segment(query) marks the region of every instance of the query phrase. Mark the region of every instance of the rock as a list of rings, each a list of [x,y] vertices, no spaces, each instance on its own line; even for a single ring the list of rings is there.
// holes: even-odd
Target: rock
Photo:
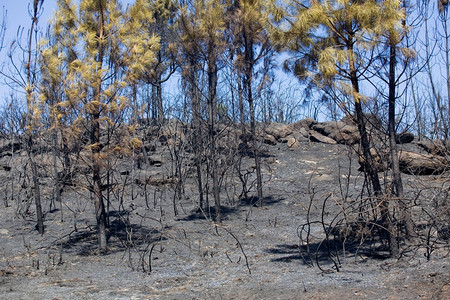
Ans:
[[[278,164],[280,163],[277,159],[273,157],[268,157],[270,158],[267,158],[266,162],[269,164]]]
[[[309,138],[310,132],[309,134],[310,130],[303,127],[301,128],[300,128],[298,132],[303,136],[306,138]]]
[[[425,175],[440,174],[446,170],[445,166],[446,160],[438,155],[422,154],[403,150],[398,153],[401,172],[408,174],[419,175]],[[377,171],[380,172],[384,171],[391,167],[391,159],[389,149],[377,150],[371,147],[370,151]],[[360,172],[365,170],[365,161],[362,152],[359,155]]]
[[[272,145],[276,145],[277,143],[277,141],[275,137],[269,134],[265,134],[267,135],[264,135],[264,143],[267,144]]]
[[[381,119],[379,115],[377,114],[364,114],[364,115],[366,119],[366,126],[368,131],[377,130],[382,130],[383,128],[383,124]]]
[[[311,118],[306,118],[304,119],[299,121],[293,124],[293,128],[298,131],[302,129],[309,129],[318,122]]]
[[[450,142],[448,142],[447,146],[445,146],[443,141],[441,140],[435,139],[431,140],[429,139],[425,139],[427,140],[422,140],[417,142],[417,146],[418,145],[423,149],[430,154],[444,156],[449,155],[450,151]]]
[[[329,144],[337,144],[337,142],[335,140],[325,136],[316,131],[312,130],[310,132],[310,140],[314,142],[319,142]]]
[[[7,165],[1,164],[0,165],[0,169],[3,169],[5,171],[11,171],[11,167]]]
[[[303,133],[297,132],[295,132],[291,135],[290,135],[283,139],[281,139],[281,142],[286,144],[290,141],[288,140],[295,139],[299,144],[301,143],[305,143],[310,141],[309,136],[309,131],[305,130],[307,129],[302,129]]]
[[[22,149],[23,145],[21,143],[17,142],[13,142],[5,140],[2,140],[0,143],[0,157],[7,156],[7,155],[10,156],[11,154],[11,152],[16,152]]]
[[[264,129],[265,132],[270,135],[274,136],[277,141],[281,140],[283,138],[287,137],[287,136],[292,134],[294,130],[293,126],[289,124],[275,123],[269,123]]]
[[[167,138],[166,144],[171,147],[172,150],[173,148],[174,147],[179,147],[180,145],[184,140],[176,138],[169,138],[168,140]]]
[[[293,150],[298,149],[300,145],[296,138],[292,137],[288,139],[287,143],[287,147],[291,150]]]
[[[136,178],[135,180],[135,184],[142,186],[148,185],[153,186],[157,186],[172,185],[176,184],[177,181],[176,178],[172,177],[158,177],[160,178],[153,177],[149,177],[142,180],[140,178]]]
[[[299,144],[302,143],[306,143],[310,141],[309,135],[310,137],[309,130],[305,129],[303,129],[298,132],[295,132],[282,141],[285,143],[288,143],[289,139],[294,138]]]
[[[164,143],[168,141],[169,139],[167,135],[160,135],[158,139],[159,142]]]
[[[447,240],[446,241],[450,240],[450,226],[444,226],[438,230],[438,237],[443,240]]]
[[[147,153],[150,152],[155,152],[157,150],[157,146],[153,143],[155,142],[151,143],[148,143],[144,145],[144,149]]]
[[[382,129],[382,123],[381,119],[377,114],[373,114],[365,113],[364,116],[365,117],[367,130],[369,131],[372,129]],[[340,120],[348,125],[355,126],[357,126],[356,120],[356,116],[352,116],[348,115],[349,116],[346,116]]]
[[[368,113],[364,114],[364,115],[366,122],[366,131],[367,129],[369,135],[373,134],[376,131],[382,131],[383,127],[381,118],[378,115],[374,114],[366,114]],[[357,127],[356,118],[355,116],[347,116],[343,118],[342,117],[341,121],[348,125]]]
[[[446,169],[446,161],[444,158],[437,155],[427,154],[423,154],[415,153],[407,151],[400,151],[399,154],[399,159],[400,167],[401,171],[408,174],[421,175],[432,175],[439,174],[443,173]]]
[[[147,157],[149,164],[153,166],[160,167],[164,162],[161,155],[151,155]]]
[[[340,130],[335,133],[335,135],[329,136],[334,139],[340,144],[353,145],[359,143],[360,137],[359,131],[358,131],[357,127],[348,125],[346,125]]]
[[[175,143],[179,143],[179,141],[184,141],[186,137],[185,138],[184,130],[186,129],[186,125],[182,122],[178,120],[174,119],[168,119],[161,127],[155,126],[150,126],[147,132],[146,136],[147,140],[152,140],[156,137],[161,143],[169,143],[173,144]]]
[[[351,145],[355,144],[359,142],[359,132],[357,126],[349,125],[342,121],[332,121],[326,122],[316,124],[312,126],[313,129],[324,135],[333,139],[340,144],[347,144]]]
[[[326,122],[318,123],[312,126],[312,129],[326,136],[328,136],[346,125],[344,122],[340,121],[330,121]]]
[[[168,178],[159,171],[151,170],[140,170],[142,171],[135,173],[137,174],[133,174],[134,183],[141,186],[148,185],[153,185],[153,183],[163,181]]]
[[[404,144],[411,143],[414,139],[414,135],[412,133],[406,132],[405,132],[398,134],[396,137],[396,143],[399,144]]]
[[[381,172],[386,170],[390,167],[391,163],[390,155],[387,149],[383,150],[380,151],[374,148],[370,148],[370,153],[372,157],[375,168],[378,172]],[[360,166],[359,171],[365,171],[366,169],[365,159],[361,149],[360,151],[358,159],[358,161]]]
[[[241,132],[241,130],[239,127],[232,125],[234,124],[229,124],[219,123],[218,125],[217,123],[216,130],[219,135],[220,133],[221,138],[219,138],[219,141],[224,140],[234,140],[237,135],[238,137]]]

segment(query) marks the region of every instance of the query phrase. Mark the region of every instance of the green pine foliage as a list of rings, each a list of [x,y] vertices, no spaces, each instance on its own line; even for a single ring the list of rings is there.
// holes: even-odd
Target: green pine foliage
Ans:
[[[110,176],[108,167],[112,156],[120,154],[130,154],[141,147],[141,141],[132,136],[133,127],[125,127],[126,113],[131,106],[132,94],[129,88],[145,75],[155,59],[155,53],[159,47],[159,38],[148,31],[149,24],[154,21],[149,3],[143,0],[138,0],[125,11],[117,0],[81,0],[78,6],[70,0],[58,0],[58,9],[55,13],[48,40],[41,43],[42,92],[40,96],[41,103],[47,104],[51,113],[54,128],[66,129],[72,137],[88,136],[89,141],[85,144],[82,158],[88,165],[91,171],[90,186],[86,187],[94,196],[99,252],[107,253],[107,236],[108,218],[102,190],[104,178]],[[109,133],[106,141],[101,139],[103,133]]]
[[[277,5],[277,1],[270,1],[272,27],[270,27],[273,40],[279,50],[284,50],[292,53],[292,58],[285,63],[285,68],[291,71],[300,79],[304,81],[309,81],[320,88],[330,86],[351,97],[355,101],[359,101],[365,97],[355,90],[349,85],[353,71],[359,78],[374,61],[373,54],[376,48],[382,44],[386,36],[399,41],[406,28],[402,26],[402,21],[405,17],[404,11],[401,6],[401,1],[396,0],[376,1],[372,0],[366,1],[342,0],[334,1],[288,1],[286,5]]]
[[[142,78],[154,61],[156,52],[159,47],[159,38],[154,34],[149,33],[148,27],[154,20],[148,3],[142,0],[138,1],[125,12],[118,1],[81,1],[79,7],[71,0],[60,0],[52,24],[49,38],[41,42],[41,56],[40,60],[43,79],[43,85],[40,97],[41,102],[48,104],[54,116],[55,120],[59,122],[70,115],[77,117],[69,125],[76,131],[81,131],[86,121],[98,114],[99,121],[104,124],[112,123],[130,108],[130,95],[129,88],[130,84]],[[103,32],[99,35],[99,23],[101,18],[105,18]],[[57,94],[50,92],[58,86]]]

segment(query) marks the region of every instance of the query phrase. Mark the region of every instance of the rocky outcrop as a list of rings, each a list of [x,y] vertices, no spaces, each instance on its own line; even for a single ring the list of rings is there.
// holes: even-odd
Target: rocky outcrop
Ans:
[[[285,138],[290,135],[294,132],[294,126],[290,124],[274,123],[269,123],[264,129],[265,132],[269,135],[273,136],[277,141],[281,141],[281,139]]]
[[[292,125],[294,129],[294,130],[298,131],[302,129],[309,129],[318,122],[311,118],[306,118],[297,122]]]
[[[370,153],[372,157],[375,168],[378,172],[381,172],[387,170],[391,165],[391,161],[388,150],[378,150],[374,148],[370,148]],[[366,169],[366,165],[364,156],[362,152],[358,153],[358,161],[360,166],[359,171],[365,171]]]
[[[448,156],[450,155],[450,142],[449,142],[445,145],[444,141],[435,139],[431,140],[432,139],[427,139],[423,140],[420,140],[415,143],[428,153],[433,155]]]
[[[437,175],[442,173],[449,169],[449,161],[442,156],[404,150],[400,150],[398,154],[401,173],[416,175]],[[391,158],[389,149],[381,149],[377,150],[371,147],[370,153],[371,152],[376,170],[380,172],[388,170],[391,166]],[[359,155],[360,172],[365,169],[365,164],[362,152]]]
[[[329,144],[355,145],[359,143],[360,137],[358,128],[354,122],[354,118],[350,116],[337,121],[318,122],[310,118],[306,118],[293,124],[273,123],[258,123],[256,129],[257,138],[260,142],[273,146],[282,143],[286,145],[284,149],[295,151],[300,148],[300,144],[315,142]],[[398,145],[400,163],[402,172],[417,175],[438,174],[449,170],[449,157],[450,143],[445,144],[442,140],[423,139],[419,141],[412,133],[404,132],[395,137]],[[155,167],[161,167],[171,160],[170,155],[162,155],[156,151],[160,145],[168,146],[166,151],[173,151],[174,147],[185,147],[188,152],[191,145],[192,133],[192,125],[179,120],[171,119],[158,126],[154,125],[143,125],[133,134],[142,141],[139,163],[144,162]],[[218,154],[233,151],[240,151],[241,155],[253,155],[249,125],[244,131],[239,124],[223,123],[218,123],[215,129],[216,143]],[[368,133],[374,147],[371,151],[377,170],[381,171],[386,170],[391,166],[386,134],[379,117],[366,114]],[[24,145],[18,142],[3,140],[0,144],[0,170],[7,171],[11,168],[9,158],[14,152],[22,153]],[[40,149],[46,149],[50,151],[49,143],[43,140],[36,141]],[[169,181],[166,175],[156,176],[158,183]],[[89,140],[77,140],[79,147],[84,147]],[[84,157],[89,158],[90,153],[83,148],[80,153]],[[123,135],[127,135],[128,130],[125,126],[118,129]],[[150,182],[147,178],[138,178],[141,183]],[[365,165],[361,155],[359,155],[361,166]],[[106,137],[102,135],[102,142],[107,142]],[[247,145],[241,148],[237,145]]]
[[[271,134],[268,134],[264,135],[264,143],[267,144],[272,145],[276,145],[278,142],[276,138],[272,135]]]
[[[414,135],[412,133],[406,132],[405,132],[398,134],[396,137],[396,143],[399,144],[404,144],[411,143],[414,139]]]
[[[310,140],[314,142],[319,142],[329,144],[337,144],[337,142],[333,139],[322,134],[314,130],[311,130],[310,133]]]
[[[352,145],[358,143],[360,138],[358,128],[357,126],[347,124],[342,121],[331,121],[329,122],[325,122],[316,124],[312,126],[312,129],[334,140],[340,144],[345,144]]]
[[[403,173],[418,175],[431,175],[440,174],[444,172],[448,167],[448,161],[445,160],[445,158],[437,155],[425,154],[417,153],[406,151],[401,151],[399,154],[399,158],[400,168]]]
[[[20,150],[24,147],[23,146],[21,143],[17,142],[13,142],[4,140],[4,141],[1,142],[0,147],[0,157],[2,157],[8,155],[12,155],[12,152],[15,152]]]

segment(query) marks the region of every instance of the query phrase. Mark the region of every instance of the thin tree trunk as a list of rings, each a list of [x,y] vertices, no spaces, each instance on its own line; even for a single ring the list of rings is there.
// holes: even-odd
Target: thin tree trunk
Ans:
[[[411,91],[414,105],[415,113],[416,117],[417,115],[417,131],[418,139],[421,140],[423,139],[423,134],[422,127],[423,129],[422,112],[421,107],[419,101],[418,101],[415,89],[414,80],[411,80]]]
[[[370,152],[370,144],[367,133],[365,116],[364,116],[360,100],[356,100],[355,103],[356,120],[358,125],[358,129],[361,137],[361,146],[363,153],[365,168],[368,174],[371,181],[372,187],[376,196],[378,196],[382,194],[381,184],[380,183],[378,173],[375,166],[372,156]]]
[[[253,41],[247,37],[245,30],[243,35],[245,47],[245,79],[247,94],[247,99],[249,104],[250,118],[250,122],[253,152],[255,160],[256,173],[257,181],[257,190],[258,206],[262,208],[263,202],[262,175],[261,170],[261,162],[259,150],[257,145],[256,128],[256,124],[254,108],[254,101],[252,91],[252,82],[254,62]]]
[[[398,199],[401,212],[401,216],[406,228],[406,237],[409,239],[415,236],[411,213],[404,201],[404,196],[402,180],[400,168],[396,138],[395,101],[396,103],[396,80],[395,76],[396,60],[396,46],[392,43],[390,46],[390,59],[389,82],[389,93],[388,123],[389,141],[391,156],[393,176],[393,180],[395,189],[395,193]]]
[[[58,138],[57,134],[56,129],[54,129],[52,135],[52,151],[53,161],[54,183],[54,199],[53,197],[54,202],[59,204],[60,214],[60,221],[63,222],[63,217],[62,202],[61,197],[62,185],[61,181],[60,174],[58,171],[57,163],[57,159],[59,155],[58,146]],[[56,208],[56,204],[55,203],[55,208]]]
[[[373,158],[370,152],[370,144],[367,133],[365,116],[364,116],[361,103],[361,99],[359,97],[359,84],[354,60],[349,58],[349,64],[350,78],[352,85],[354,96],[354,101],[356,116],[356,120],[358,125],[358,129],[361,137],[361,146],[363,153],[365,169],[371,182],[375,197],[380,201],[380,206],[381,220],[389,243],[391,254],[395,257],[397,257],[399,252],[398,245],[396,239],[396,232],[389,210],[389,203],[382,198],[382,190],[377,170],[375,166]],[[352,46],[347,47],[352,51]]]
[[[91,132],[92,160],[93,191],[95,199],[95,213],[97,222],[98,238],[99,251],[103,254],[107,252],[107,236],[106,238],[107,221],[105,207],[102,192],[101,170],[100,153],[100,107],[98,107],[96,112],[91,114],[92,118]],[[100,3],[100,12],[97,36],[98,40],[97,44],[98,52],[97,61],[99,64],[99,68],[101,68],[103,63],[104,47],[101,40],[104,39],[104,7]],[[97,103],[101,103],[101,95],[102,77],[98,76],[93,98]]]
[[[254,111],[253,102],[252,100],[249,101],[250,113],[250,119],[251,124],[250,125],[251,129],[252,143],[253,152],[255,160],[255,164],[257,181],[257,190],[258,206],[261,207],[263,206],[263,196],[262,183],[261,164],[261,160],[258,145],[257,145],[255,117]]]
[[[162,84],[160,78],[156,87],[157,91],[157,97],[158,115],[158,120],[159,124],[161,124],[163,123],[165,118],[163,106],[162,88]]]
[[[152,84],[152,103],[151,107],[152,111],[152,120],[155,121],[158,119],[157,98],[157,90],[156,86]]]
[[[34,199],[36,208],[36,213],[37,223],[36,227],[38,231],[41,236],[44,232],[44,225],[42,208],[41,201],[41,199],[39,177],[37,166],[34,158],[34,154],[32,149],[31,148],[32,144],[31,139],[31,135],[29,138],[28,156],[30,164],[32,171],[32,175],[34,191],[33,194]]]
[[[43,217],[41,201],[40,188],[38,173],[33,151],[33,114],[34,110],[33,95],[34,83],[35,79],[32,73],[34,69],[32,66],[33,61],[32,56],[33,51],[31,50],[35,31],[37,36],[37,30],[36,28],[38,20],[38,13],[39,9],[38,7],[41,1],[35,0],[33,7],[33,16],[28,38],[28,57],[26,63],[26,74],[27,86],[26,90],[27,108],[27,126],[29,127],[28,132],[28,146],[27,148],[29,161],[31,166],[34,190],[34,197],[36,209],[37,226],[38,232],[42,235],[44,231]]]
[[[246,130],[244,114],[244,108],[243,91],[241,79],[241,75],[239,72],[238,77],[238,100],[239,112],[241,131],[244,143],[248,142],[247,141]]]
[[[361,103],[361,99],[359,97],[359,84],[354,60],[350,58],[349,62],[350,80],[352,85],[354,96],[354,102],[356,115],[356,119],[358,127],[359,132],[361,137],[361,146],[363,151],[363,155],[365,162],[365,168],[370,178],[375,195],[378,196],[382,194],[381,184],[380,183],[378,173],[375,166],[372,156],[370,152],[370,144],[367,132],[366,126],[366,122]],[[349,50],[352,51],[352,46],[348,46]]]
[[[215,205],[215,219],[217,223],[221,223],[221,206],[219,188],[218,169],[216,153],[215,134],[216,107],[217,105],[216,93],[217,85],[217,72],[218,72],[216,63],[215,58],[214,47],[211,46],[209,54],[208,73],[208,98],[209,120],[209,134],[211,167],[211,173],[213,184],[213,193]]]
[[[93,116],[92,124],[91,141],[92,148],[93,172],[92,176],[93,182],[93,192],[95,200],[95,212],[97,224],[98,235],[98,239],[99,251],[103,254],[107,252],[107,242],[106,233],[107,223],[106,212],[103,199],[102,190],[101,169],[99,160],[100,149],[98,144],[100,140],[100,133],[99,114]]]
[[[447,24],[447,12],[446,12],[443,17],[444,26],[445,42],[445,53],[446,65],[446,69],[447,97],[447,101],[448,99],[447,108],[447,117],[445,118],[445,112],[441,112],[441,117],[445,119],[442,120],[443,121],[444,131],[444,137],[446,141],[449,139],[449,135],[450,117],[450,59],[449,38]],[[444,107],[442,107],[441,110],[444,111]]]
[[[428,32],[428,18],[425,18],[424,25],[425,23],[425,32],[426,36],[425,40],[426,62],[427,72],[430,82],[432,92],[434,99],[436,102],[439,117],[435,114],[435,118],[436,122],[435,126],[439,126],[436,124],[442,123],[443,127],[446,127],[446,119],[443,113],[443,111],[441,101],[441,96],[437,90],[436,88],[430,63],[430,56]],[[448,134],[446,131],[444,134],[446,137]],[[436,130],[436,134],[440,131]],[[441,119],[441,122],[439,122],[439,118]]]
[[[11,170],[10,179],[11,177],[11,186],[10,193],[11,191],[10,197],[11,201],[14,201],[15,197],[15,181],[17,180],[14,175],[15,171],[13,167]],[[11,139],[10,141],[12,146],[11,149],[11,161],[13,162],[15,161],[14,148],[14,134],[11,134]],[[5,200],[6,202],[8,198],[6,194]],[[17,201],[14,202],[17,203],[19,202],[18,198]],[[17,212],[17,204],[15,211]],[[8,207],[8,205],[4,205],[7,207]]]
[[[196,87],[196,75],[195,77],[197,71],[195,66],[196,64],[195,60],[191,57],[189,68],[190,74],[187,80],[189,85],[189,92],[191,100],[193,119],[193,149],[195,157],[195,163],[197,178],[197,184],[199,196],[199,208],[205,211],[209,210],[209,204],[205,203],[204,198],[203,192],[202,171],[201,167],[202,157],[201,150],[202,148],[201,125],[200,101]]]

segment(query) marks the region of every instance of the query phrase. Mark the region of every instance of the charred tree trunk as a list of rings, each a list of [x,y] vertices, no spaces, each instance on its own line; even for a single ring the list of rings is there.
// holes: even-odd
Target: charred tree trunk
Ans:
[[[247,98],[249,106],[250,116],[250,126],[252,142],[253,154],[255,159],[255,163],[257,184],[257,190],[258,206],[262,208],[263,202],[262,178],[261,169],[261,160],[259,150],[257,143],[256,128],[256,124],[254,108],[254,101],[252,91],[252,85],[254,62],[255,61],[253,48],[254,44],[251,38],[247,34],[244,29],[243,39],[245,47],[244,51],[245,63],[245,86],[247,94]]]
[[[33,194],[36,210],[36,217],[37,221],[36,228],[41,235],[44,234],[44,224],[42,208],[41,202],[41,198],[39,178],[38,170],[33,151],[32,146],[33,145],[32,141],[32,137],[30,135],[28,143],[28,156],[32,172],[33,186],[34,191]]]
[[[241,79],[241,75],[239,72],[238,77],[237,83],[238,85],[238,100],[239,112],[241,131],[243,139],[244,142],[247,143],[247,137],[244,113],[244,100],[242,84]]]
[[[97,81],[94,92],[93,97],[96,104],[93,103],[93,111],[91,114],[92,119],[91,122],[91,135],[90,139],[92,150],[92,180],[93,184],[92,188],[95,199],[95,212],[97,223],[99,252],[103,254],[107,252],[107,238],[106,234],[107,224],[107,219],[102,190],[101,168],[100,153],[101,150],[100,145],[100,107],[94,107],[101,103],[101,97],[102,79],[99,73],[97,76]],[[103,65],[104,49],[103,41],[104,37],[104,8],[100,3],[100,13],[98,25],[97,38],[98,40],[97,45],[98,53],[97,60],[100,69]]]
[[[356,67],[355,68],[355,63],[351,57],[349,61],[350,80],[352,85],[356,117],[356,120],[361,139],[361,146],[363,154],[365,169],[371,183],[375,197],[379,202],[382,225],[390,246],[391,255],[398,256],[399,251],[397,242],[395,238],[396,234],[396,230],[393,223],[389,209],[389,202],[382,198],[382,190],[377,170],[372,156],[370,152],[370,142],[368,136],[365,117],[363,111],[359,91],[359,85]],[[353,52],[353,44],[349,43],[348,49]]]
[[[152,84],[151,87],[152,93],[151,102],[152,120],[154,123],[158,118],[158,111],[157,106],[158,108],[157,101],[157,90],[156,86]]]
[[[164,114],[163,105],[162,88],[162,84],[161,75],[158,76],[160,77],[156,79],[157,80],[151,82],[152,88],[152,118],[153,120],[158,122],[158,124],[162,124],[163,123],[165,118]]]
[[[368,174],[373,189],[376,196],[380,196],[382,194],[382,190],[377,170],[375,166],[373,158],[370,152],[370,144],[366,126],[366,122],[362,107],[359,91],[359,85],[358,76],[354,60],[350,54],[349,65],[349,71],[350,79],[352,86],[356,117],[356,121],[360,135],[361,141],[361,148],[362,148],[365,165],[365,169]],[[347,46],[349,51],[353,52],[353,40],[350,40]]]
[[[92,190],[94,195],[95,207],[95,212],[97,224],[98,236],[98,241],[99,251],[103,254],[107,252],[107,239],[106,235],[107,223],[106,213],[102,191],[101,168],[101,162],[99,161],[100,147],[99,143],[100,141],[100,126],[99,122],[100,114],[94,114],[91,127],[91,141],[90,139],[92,150],[92,183],[93,181]]]
[[[53,164],[54,182],[53,201],[52,201],[56,209],[56,203],[59,203],[60,215],[60,221],[63,222],[63,213],[61,197],[62,189],[62,185],[60,173],[59,173],[57,165],[57,160],[59,156],[60,153],[58,147],[58,137],[56,129],[54,129],[52,135],[52,148]]]
[[[191,102],[192,107],[193,123],[193,148],[195,159],[195,164],[197,184],[199,196],[199,208],[204,211],[209,211],[209,204],[205,203],[203,191],[202,168],[201,170],[202,158],[202,153],[203,143],[201,129],[201,109],[199,96],[196,85],[196,75],[197,71],[196,62],[194,56],[189,58],[188,74],[186,80],[188,84],[189,88],[189,94]]]
[[[444,138],[446,142],[449,140],[450,115],[450,50],[449,41],[450,37],[448,33],[448,28],[447,21],[448,23],[447,14],[447,8],[448,4],[445,7],[445,13],[442,18],[444,25],[445,49],[446,76],[447,104],[447,114],[445,113],[445,109],[444,105],[438,109],[442,110],[441,111],[441,116],[443,124],[444,130]],[[448,0],[444,2],[448,3]],[[439,1],[443,3],[444,1]]]
[[[208,99],[209,121],[209,146],[211,166],[211,172],[213,187],[213,194],[215,205],[215,219],[217,223],[220,223],[222,218],[221,214],[219,186],[219,179],[216,150],[215,123],[217,114],[216,113],[217,101],[216,94],[218,77],[217,75],[218,71],[217,67],[215,49],[214,45],[209,45],[209,51],[208,55],[209,57],[207,74],[208,72]]]
[[[388,123],[389,141],[393,175],[394,191],[399,201],[402,221],[404,222],[406,229],[406,237],[409,239],[414,236],[414,228],[410,211],[405,203],[402,180],[399,161],[398,151],[396,141],[396,121],[395,117],[396,97],[396,80],[395,76],[396,60],[396,46],[391,43],[390,48],[389,84],[389,93],[388,100],[389,104],[388,113]]]
[[[157,103],[158,111],[158,123],[161,124],[163,123],[165,118],[164,113],[163,104],[162,89],[162,85],[161,80],[159,80],[157,85],[156,88]]]
[[[28,37],[27,59],[25,63],[26,75],[26,86],[27,112],[26,123],[28,127],[28,139],[27,143],[28,145],[27,149],[29,161],[31,166],[34,191],[33,195],[36,208],[36,215],[37,223],[36,227],[41,236],[44,232],[44,227],[41,201],[39,176],[33,150],[34,126],[33,122],[34,106],[34,101],[33,96],[35,80],[34,70],[33,66],[36,60],[32,55],[33,38],[37,36],[37,27],[40,5],[42,6],[42,0],[35,0],[33,3],[33,11],[31,26]]]

